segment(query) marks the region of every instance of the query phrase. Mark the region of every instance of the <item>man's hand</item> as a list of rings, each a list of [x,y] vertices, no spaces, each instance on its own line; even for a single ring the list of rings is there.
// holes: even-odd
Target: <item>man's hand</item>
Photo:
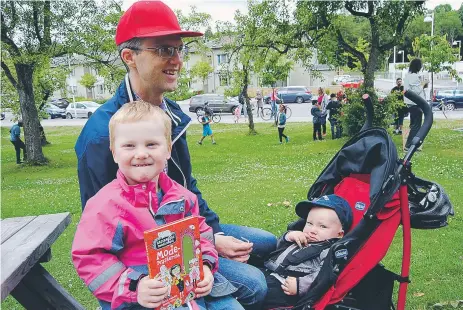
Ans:
[[[304,232],[298,231],[292,231],[285,235],[286,240],[290,242],[295,242],[297,243],[299,247],[305,246],[308,244],[308,240],[307,236]]]
[[[281,285],[281,287],[286,295],[297,295],[297,279],[293,277],[287,277],[285,283]]]
[[[231,236],[225,236],[220,234],[215,236],[215,246],[220,256],[233,260],[244,263],[248,261],[250,253],[252,252],[253,243],[245,242],[235,238]]]
[[[160,306],[162,301],[166,296],[168,292],[168,288],[164,286],[164,285],[160,280],[156,279],[151,279],[148,277],[144,277],[138,282],[137,293],[137,301],[141,306],[152,309]]]
[[[198,298],[209,295],[211,291],[213,286],[214,280],[212,273],[210,269],[207,265],[203,265],[203,268],[204,276],[203,280],[197,283],[197,286],[195,290],[196,298]]]

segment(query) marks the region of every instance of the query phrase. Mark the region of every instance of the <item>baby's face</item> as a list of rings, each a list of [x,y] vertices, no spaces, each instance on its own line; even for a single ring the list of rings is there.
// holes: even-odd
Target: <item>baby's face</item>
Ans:
[[[333,238],[339,238],[343,236],[344,232],[343,232],[341,223],[337,215],[334,210],[326,208],[317,207],[313,207],[310,211],[308,215],[306,224],[303,231],[308,237],[310,242],[315,242],[322,241]]]

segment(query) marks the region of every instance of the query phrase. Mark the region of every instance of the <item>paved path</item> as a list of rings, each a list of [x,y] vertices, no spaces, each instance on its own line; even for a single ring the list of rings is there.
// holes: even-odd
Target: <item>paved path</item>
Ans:
[[[292,116],[287,122],[312,122],[312,117],[310,113],[311,104],[307,103],[301,104],[288,104],[292,111]],[[42,126],[46,127],[69,126],[78,126],[83,127],[88,119],[46,119],[41,122]],[[189,100],[179,102],[182,110],[190,116],[195,123],[197,118],[194,113],[188,111],[188,107]],[[463,109],[445,113],[449,119],[463,119]],[[1,127],[10,127],[13,125],[11,113],[7,113],[5,120],[1,122]],[[220,115],[222,116],[221,123],[233,123],[233,116],[229,113]],[[434,119],[445,119],[443,113],[439,111],[434,111]],[[259,123],[266,122],[270,123],[272,121],[265,121],[260,118],[254,117],[254,122]],[[239,123],[244,123],[245,118],[242,116]]]

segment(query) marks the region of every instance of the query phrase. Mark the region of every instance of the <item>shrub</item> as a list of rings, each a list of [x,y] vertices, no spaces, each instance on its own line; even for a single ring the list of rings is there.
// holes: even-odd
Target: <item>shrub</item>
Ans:
[[[383,101],[379,101],[375,91],[372,89],[366,89],[362,87],[358,89],[347,89],[346,94],[349,102],[343,106],[341,120],[344,131],[349,136],[353,136],[359,132],[366,120],[366,115],[362,95],[366,93],[370,95],[373,105],[373,126],[388,129],[389,125],[393,122],[393,117],[401,103],[397,100],[397,95],[393,94],[386,97]]]

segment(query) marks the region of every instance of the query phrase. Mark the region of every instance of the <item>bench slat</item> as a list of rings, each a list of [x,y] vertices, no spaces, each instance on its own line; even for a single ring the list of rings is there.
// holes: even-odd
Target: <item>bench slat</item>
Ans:
[[[1,300],[3,301],[8,295],[50,247],[69,224],[71,220],[69,212],[64,213],[38,216],[31,221],[1,245],[2,270],[1,277]]]
[[[2,244],[18,231],[21,229],[36,217],[37,216],[29,216],[25,217],[20,217],[3,219],[1,222],[1,242]]]

